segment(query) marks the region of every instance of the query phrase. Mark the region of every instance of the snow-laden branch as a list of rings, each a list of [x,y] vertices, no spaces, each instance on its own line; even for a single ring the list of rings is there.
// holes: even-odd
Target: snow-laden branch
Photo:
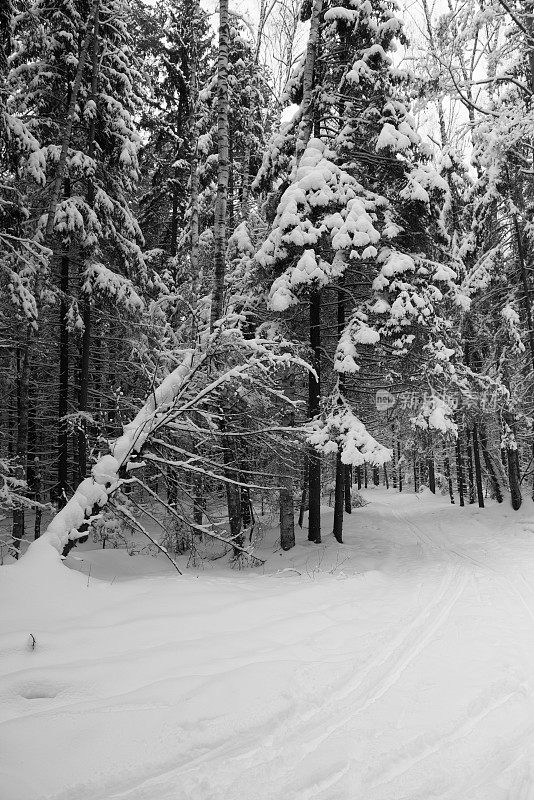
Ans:
[[[168,411],[190,373],[193,365],[193,351],[187,351],[181,364],[163,380],[161,384],[152,392],[146,402],[133,421],[123,427],[123,434],[110,445],[110,453],[102,456],[92,468],[92,476],[83,480],[63,509],[57,513],[42,536],[30,545],[29,549],[33,552],[51,547],[60,555],[70,539],[80,538],[86,532],[91,520],[106,503],[119,486],[121,474],[127,472],[129,460],[139,453],[147,438],[158,424],[160,417]]]
[[[210,339],[201,351],[184,350],[182,362],[151,392],[143,406],[132,421],[123,426],[123,434],[109,444],[110,452],[99,459],[93,467],[91,476],[83,480],[63,509],[57,513],[42,536],[30,545],[29,551],[33,553],[51,548],[60,555],[69,541],[85,535],[92,521],[98,517],[102,508],[123,483],[132,468],[143,465],[136,461],[149,437],[165,426],[173,427],[176,421],[193,411],[200,412],[203,401],[210,403],[224,385],[232,381],[249,380],[258,369],[261,374],[291,363],[304,367],[309,366],[298,357],[287,354],[287,342],[274,343],[259,339],[236,342],[242,352],[245,347],[246,358],[242,364],[229,366],[203,386],[195,385],[204,364],[214,355],[214,347],[229,344],[229,332],[220,328]],[[194,472],[239,485],[239,481],[218,474],[195,462],[193,458],[178,461],[175,465]],[[227,542],[223,537],[218,537],[211,531],[198,526],[198,531]],[[150,460],[161,460],[151,453]]]

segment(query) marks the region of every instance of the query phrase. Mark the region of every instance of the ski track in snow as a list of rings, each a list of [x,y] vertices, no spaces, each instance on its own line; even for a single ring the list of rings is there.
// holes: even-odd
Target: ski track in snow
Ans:
[[[0,602],[10,610],[6,627],[0,625],[0,800],[319,800],[534,800],[534,591],[527,575],[534,575],[534,536],[528,507],[516,515],[503,507],[450,507],[444,499],[369,490],[370,504],[346,517],[345,544],[339,549],[329,539],[323,549],[305,543],[284,556],[266,549],[268,574],[207,572],[182,579],[164,574],[109,584],[60,569],[46,580],[23,566],[0,570]],[[37,649],[31,653],[26,641],[30,631],[37,633]],[[82,556],[104,563],[102,552]],[[331,512],[325,509],[325,532],[331,523]]]

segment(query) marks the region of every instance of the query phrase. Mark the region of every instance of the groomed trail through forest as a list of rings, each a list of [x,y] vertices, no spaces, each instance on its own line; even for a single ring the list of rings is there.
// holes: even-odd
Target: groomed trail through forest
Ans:
[[[1,569],[0,601],[8,620],[0,639],[2,674],[0,685],[0,782],[3,800],[233,800],[239,796],[251,800],[428,800],[434,798],[465,800],[523,800],[534,797],[534,543],[528,514],[492,504],[488,509],[451,506],[446,498],[371,489],[363,493],[369,504],[355,511],[346,524],[346,543],[336,547],[327,536],[323,546],[302,543],[286,554],[275,548],[275,531],[267,532],[257,553],[267,560],[264,569],[232,571],[215,563],[177,575],[163,558],[130,557],[123,551],[85,549],[68,556],[66,565],[27,558]],[[326,530],[333,510],[322,508]]]

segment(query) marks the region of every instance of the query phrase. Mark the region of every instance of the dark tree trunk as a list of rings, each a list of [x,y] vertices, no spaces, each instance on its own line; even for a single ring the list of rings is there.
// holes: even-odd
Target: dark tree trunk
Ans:
[[[17,463],[16,474],[21,480],[25,480],[27,476],[29,405],[29,378],[30,374],[29,353],[32,334],[28,326],[24,347],[17,348],[17,435],[15,451]],[[21,542],[25,533],[25,516],[23,507],[13,510],[12,534],[14,555],[17,560],[20,554]]]
[[[351,489],[352,491],[352,469],[350,465],[344,465],[344,486],[345,508],[345,512],[350,514],[352,512]]]
[[[335,500],[334,509],[333,532],[334,538],[341,544],[343,540],[343,520],[344,508],[346,501],[345,494],[346,470],[341,459],[341,452],[339,451],[336,458],[335,489]],[[337,292],[337,332],[338,342],[342,335],[345,327],[345,294],[343,290],[343,278],[340,278],[340,287]],[[338,386],[339,394],[338,403],[342,404],[345,385],[345,375],[341,372],[338,377]]]
[[[497,474],[489,452],[486,433],[484,426],[481,423],[479,430],[480,445],[482,452],[486,469],[492,483],[495,496],[498,503],[503,502],[503,495]]]
[[[435,467],[434,456],[432,451],[430,451],[427,458],[428,483],[430,491],[434,494],[436,493],[435,472]]]
[[[335,501],[334,510],[334,517],[333,534],[337,542],[342,543],[344,500],[344,490],[345,486],[344,473],[344,466],[341,460],[341,453],[338,451],[336,459]]]
[[[196,525],[202,525],[203,523],[204,506],[203,489],[203,477],[200,473],[194,476],[193,497],[193,520]]]
[[[84,328],[82,338],[82,344],[80,362],[79,410],[82,412],[88,412],[88,406],[89,379],[90,365],[92,311],[90,299],[85,298],[83,304],[83,318]],[[83,417],[80,421],[80,429],[78,435],[78,480],[81,481],[87,476],[87,422]]]
[[[170,242],[169,253],[172,259],[176,256],[177,252],[178,222],[178,181],[179,177],[177,167],[174,170],[174,179],[172,183],[172,200],[171,223]],[[175,270],[175,278],[177,276]]]
[[[505,437],[506,447],[500,449],[505,457],[505,465],[507,469],[508,478],[511,497],[511,505],[514,510],[518,510],[521,506],[522,502],[520,469],[519,454],[515,432],[514,420],[511,414],[504,414],[504,421],[507,427],[506,433],[510,431],[513,436],[513,440],[515,447],[510,446],[511,442],[508,441],[508,437]]]
[[[456,441],[456,465],[457,489],[459,496],[459,504],[462,508],[465,504],[464,497],[464,471],[461,444],[461,439],[460,430],[458,430],[458,435]]]
[[[60,509],[67,503],[68,479],[68,428],[64,418],[68,412],[69,372],[69,335],[67,322],[69,281],[69,268],[70,264],[68,256],[62,256],[60,263],[60,288],[61,292],[59,325],[60,329],[59,344],[59,385],[58,408],[58,453],[57,476],[57,499]],[[70,193],[67,188],[65,192]]]
[[[393,434],[392,455],[392,472],[391,470],[392,488],[397,489],[398,470],[397,465],[396,444],[395,439]]]
[[[234,484],[226,483],[226,492],[228,512],[230,532],[231,537],[235,543],[241,547],[243,546],[244,536],[242,532],[241,498],[240,497],[239,487]],[[239,551],[235,550],[235,555],[239,556]]]
[[[288,469],[288,465],[283,458],[280,458],[279,466],[280,472],[279,511],[280,533],[280,542],[282,550],[287,551],[291,549],[295,546],[294,496],[293,481]],[[286,394],[289,399],[293,399],[295,391],[294,382],[294,374],[291,370],[287,370],[284,376],[284,389]],[[295,424],[295,414],[291,407],[284,420],[287,425],[291,427]],[[307,483],[304,479],[304,487]]]
[[[298,526],[302,529],[304,521],[304,516],[308,508],[308,475],[309,463],[308,454],[306,453],[304,457],[303,472],[303,476],[300,507],[299,510]]]
[[[321,300],[319,290],[313,288],[310,297],[310,315],[309,319],[310,335],[310,343],[313,354],[313,366],[317,374],[317,378],[313,375],[309,374],[309,396],[308,413],[311,420],[320,412],[320,396],[321,392],[320,375],[320,358],[321,336],[320,328],[321,314]],[[316,543],[321,543],[321,527],[320,514],[321,492],[321,456],[313,446],[309,448],[309,478],[308,482],[309,502],[308,539]]]
[[[252,509],[250,495],[250,491],[248,486],[243,486],[240,493],[241,499],[241,514],[243,527],[246,529],[250,528],[253,520],[252,515]]]
[[[38,458],[36,457],[34,461],[33,495],[36,502],[39,503],[41,500],[42,479],[40,463]],[[41,508],[37,507],[35,511],[34,536],[34,540],[40,537],[42,514]]]
[[[287,551],[295,546],[294,513],[294,503],[292,486],[290,477],[282,478],[283,485],[280,490],[279,502],[280,512],[280,541],[282,550]]]
[[[379,467],[375,466],[373,468],[373,485],[375,486],[379,486],[380,482],[379,469]]]
[[[214,271],[212,299],[210,317],[210,330],[213,331],[215,324],[223,315],[224,303],[224,285],[226,266],[227,230],[227,212],[229,169],[229,121],[228,117],[229,99],[228,75],[229,33],[229,17],[228,0],[220,0],[219,7],[219,34],[218,57],[217,94],[217,191],[214,209],[214,224],[213,229],[214,251],[213,257]]]
[[[384,469],[384,480],[386,489],[389,489],[389,481],[387,469],[386,465],[384,463],[383,471]]]
[[[359,491],[361,489],[362,481],[361,467],[359,464],[356,468],[357,482],[357,487]]]
[[[484,508],[484,499],[483,492],[482,475],[478,439],[478,428],[476,423],[474,423],[472,435],[473,441],[473,450],[475,473],[476,490],[477,494],[478,504],[480,508]]]
[[[83,299],[83,323],[84,327],[81,346],[80,365],[79,408],[80,412],[87,412],[89,408],[89,396],[92,314],[91,299],[86,295]],[[95,112],[91,119],[88,134],[88,157],[95,158],[95,140],[97,116],[98,112],[97,95],[100,64],[99,58],[100,42],[99,30],[100,22],[100,10],[98,1],[95,7],[94,30],[92,49],[91,97],[95,104]],[[78,480],[82,481],[87,475],[87,421],[82,418],[80,422],[80,428],[77,439],[78,443],[78,452],[77,456],[78,468]],[[87,189],[87,201],[89,206],[93,208],[95,197],[95,187],[93,179],[89,179]]]
[[[398,484],[399,492],[402,492],[403,487],[402,474],[401,450],[400,445],[400,441],[397,441],[397,456],[398,478]]]
[[[447,480],[449,493],[451,504],[455,504],[453,488],[453,484],[450,466],[449,458],[447,455],[444,460],[445,475]]]
[[[469,503],[474,505],[475,499],[475,491],[473,467],[473,455],[471,437],[471,432],[469,428],[466,428],[466,451],[467,463],[468,483]]]
[[[519,510],[522,503],[522,498],[520,484],[520,470],[518,450],[516,449],[507,448],[506,452],[509,483],[511,496],[511,505],[514,510]]]

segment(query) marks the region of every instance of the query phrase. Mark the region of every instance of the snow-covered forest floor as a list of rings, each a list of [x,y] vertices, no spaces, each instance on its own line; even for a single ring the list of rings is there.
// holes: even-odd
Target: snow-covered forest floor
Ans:
[[[73,551],[67,562],[72,568],[28,557],[0,569],[1,634],[0,639],[0,795],[3,800],[238,800],[426,800],[444,798],[463,800],[523,800],[534,797],[534,525],[528,505],[515,514],[508,505],[458,508],[443,498],[373,489],[363,493],[370,503],[346,518],[344,546],[325,536],[324,545],[301,543],[287,554],[275,549],[276,532],[266,535],[258,555],[268,558],[265,567],[235,571],[219,560],[179,575],[163,560],[112,550]],[[331,509],[324,508],[324,531],[331,527]]]

